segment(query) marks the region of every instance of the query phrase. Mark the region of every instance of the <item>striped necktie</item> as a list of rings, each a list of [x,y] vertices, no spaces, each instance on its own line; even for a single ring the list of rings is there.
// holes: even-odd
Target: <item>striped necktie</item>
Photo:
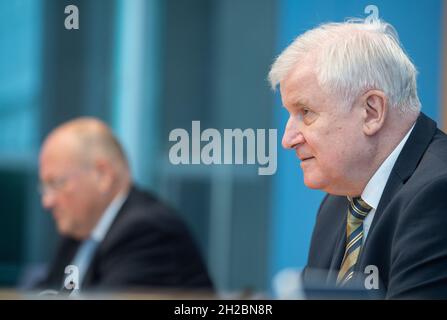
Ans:
[[[348,197],[350,203],[349,205],[347,221],[347,233],[345,253],[342,262],[340,270],[337,279],[337,285],[344,286],[354,275],[354,269],[356,264],[362,247],[363,237],[363,222],[366,217],[372,208],[359,197],[353,198]]]

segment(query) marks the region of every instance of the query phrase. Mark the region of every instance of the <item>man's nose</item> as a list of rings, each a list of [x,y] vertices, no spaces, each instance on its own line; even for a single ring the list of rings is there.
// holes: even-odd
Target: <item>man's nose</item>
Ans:
[[[304,143],[304,137],[299,127],[297,122],[291,117],[290,117],[287,123],[284,134],[282,140],[282,144],[283,148],[287,149],[291,149],[296,147],[296,145]]]
[[[53,208],[55,199],[54,196],[53,192],[47,191],[44,193],[43,193],[41,197],[42,205],[46,210]]]

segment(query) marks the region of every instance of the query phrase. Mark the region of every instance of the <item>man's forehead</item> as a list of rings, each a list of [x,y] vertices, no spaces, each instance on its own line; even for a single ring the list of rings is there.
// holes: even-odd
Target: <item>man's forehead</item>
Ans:
[[[79,161],[69,152],[61,152],[57,150],[50,150],[47,152],[43,152],[39,160],[40,164],[40,170],[44,173],[58,173],[60,170],[62,174],[64,170],[68,170],[77,166]]]
[[[58,130],[53,132],[46,138],[42,147],[42,152],[54,153],[59,151],[66,152],[70,152],[79,148],[79,140],[74,133],[67,130]]]
[[[46,167],[43,169],[51,169],[52,166],[57,166],[58,168],[67,166],[68,167],[72,167],[75,163],[79,162],[80,155],[78,143],[73,139],[68,136],[61,136],[51,136],[45,141],[40,154],[39,159],[41,167]]]
[[[312,67],[308,65],[298,65],[293,69],[292,69],[284,79],[280,83],[280,90],[283,103],[292,104],[306,104],[306,92],[309,86],[316,83],[316,76],[314,71]]]
[[[287,73],[282,82],[289,82],[287,83],[301,81],[304,79],[308,79],[314,77],[316,77],[316,69],[315,65],[312,60],[308,59],[299,62],[294,65],[293,66],[288,73]]]

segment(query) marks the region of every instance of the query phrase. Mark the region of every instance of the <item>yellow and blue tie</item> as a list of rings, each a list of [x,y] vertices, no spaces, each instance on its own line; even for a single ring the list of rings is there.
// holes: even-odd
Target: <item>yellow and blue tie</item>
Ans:
[[[363,222],[366,217],[372,208],[359,197],[353,198],[348,197],[350,203],[349,205],[347,221],[347,235],[345,252],[337,279],[337,284],[340,286],[344,286],[354,275],[354,269],[359,256],[363,241]]]

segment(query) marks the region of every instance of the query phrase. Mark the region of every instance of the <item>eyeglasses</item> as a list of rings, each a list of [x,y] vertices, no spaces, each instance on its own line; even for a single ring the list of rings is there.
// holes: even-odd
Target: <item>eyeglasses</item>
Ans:
[[[39,183],[38,190],[39,193],[43,196],[47,194],[54,193],[59,191],[63,189],[63,188],[66,184],[68,180],[68,177],[60,177],[49,182],[43,183],[44,182]]]
[[[83,168],[75,170],[68,174],[60,177],[54,178],[50,181],[46,182],[40,182],[38,187],[38,191],[41,196],[43,196],[47,194],[59,192],[64,188],[69,180],[79,175],[81,172],[86,170],[86,168]]]

